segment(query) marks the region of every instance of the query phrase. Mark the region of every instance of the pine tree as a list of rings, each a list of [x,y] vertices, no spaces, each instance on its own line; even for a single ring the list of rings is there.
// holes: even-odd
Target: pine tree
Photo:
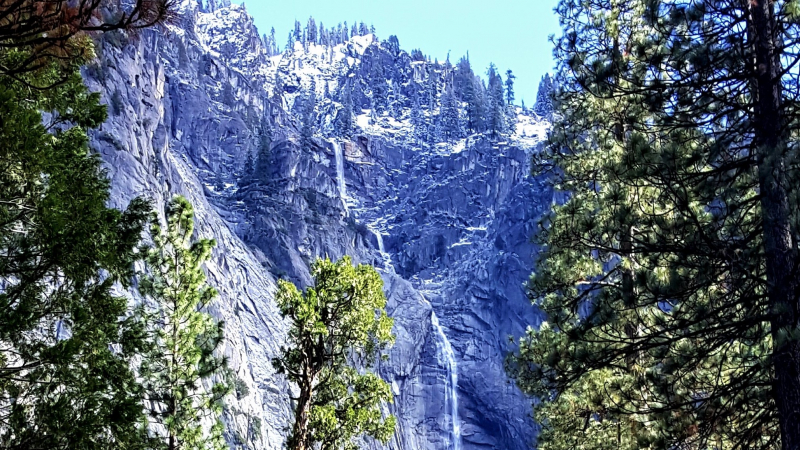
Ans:
[[[142,278],[139,289],[142,294],[156,305],[146,313],[148,327],[152,335],[151,347],[143,358],[139,375],[143,378],[148,402],[153,404],[150,415],[153,423],[164,427],[165,433],[157,435],[166,450],[202,450],[227,448],[222,435],[221,400],[230,390],[226,384],[214,382],[209,392],[203,390],[202,383],[221,373],[226,366],[226,361],[213,355],[223,338],[222,323],[203,311],[217,295],[217,291],[206,284],[206,277],[202,266],[210,257],[215,242],[211,239],[202,239],[192,242],[194,227],[194,212],[191,204],[184,197],[175,197],[166,208],[167,227],[163,229],[156,215],[152,220],[151,235],[154,245],[147,252],[147,275]],[[214,423],[210,428],[204,426],[203,419]]]
[[[487,72],[488,79],[487,94],[486,128],[490,133],[492,138],[496,139],[501,135],[506,132],[506,115],[504,99],[504,93],[502,80],[493,63],[489,65]]]
[[[514,102],[515,98],[514,89],[514,79],[517,77],[513,74],[511,69],[508,69],[506,73],[505,87],[506,97],[506,105],[512,106]]]
[[[294,450],[308,450],[314,448],[354,450],[359,447],[352,439],[365,434],[385,444],[395,431],[395,418],[391,416],[383,418],[381,404],[394,400],[389,385],[373,372],[356,368],[351,364],[354,358],[364,361],[363,369],[369,369],[379,351],[395,341],[391,331],[393,323],[384,310],[386,301],[380,276],[371,266],[363,265],[353,266],[348,256],[336,262],[318,259],[310,268],[315,283],[302,292],[291,282],[280,280],[276,300],[281,312],[291,323],[287,344],[273,363],[279,373],[285,374],[299,389],[293,427],[287,443],[288,448]]]
[[[435,108],[438,103],[438,99],[441,83],[439,75],[433,66],[427,65],[427,82],[424,87],[426,96],[428,110],[430,114],[433,114]]]
[[[554,108],[552,98],[554,94],[554,86],[553,81],[549,74],[545,74],[540,83],[538,88],[536,101],[534,105],[534,111],[537,115],[545,117],[552,113]]]
[[[449,141],[463,137],[463,131],[460,119],[460,108],[457,100],[453,92],[452,85],[444,89],[441,100],[441,108],[439,120],[442,140]]]
[[[378,113],[377,112],[375,108],[371,108],[370,110],[368,123],[371,125],[374,125],[378,123],[379,119]]]
[[[281,104],[281,97],[284,92],[284,88],[283,79],[281,75],[280,71],[275,71],[275,79],[273,95],[278,103]]]
[[[453,82],[456,96],[460,100],[467,103],[466,108],[466,128],[472,133],[479,133],[485,130],[485,102],[482,82],[474,73],[471,67],[468,57],[462,57],[457,64]]]
[[[97,155],[89,150],[88,130],[99,126],[107,116],[98,94],[88,93],[78,70],[85,60],[73,59],[68,66],[45,59],[37,61],[44,67],[18,75],[19,79],[0,75],[0,185],[0,315],[0,448],[96,449],[111,448],[143,448],[146,444],[145,430],[138,426],[142,419],[141,390],[130,368],[130,359],[141,343],[134,323],[120,319],[128,314],[127,301],[111,293],[114,282],[129,286],[136,249],[150,207],[146,201],[134,199],[125,211],[108,208],[110,185]],[[78,53],[92,52],[90,43],[81,40],[74,45],[90,45]],[[28,86],[51,86],[47,89],[32,89]]]
[[[371,98],[371,108],[379,114],[383,113],[386,109],[388,105],[389,87],[386,77],[383,65],[380,60],[377,58],[373,60],[370,72],[369,85],[372,93]]]
[[[355,127],[354,120],[353,102],[352,93],[352,85],[350,80],[348,79],[342,87],[340,93],[342,107],[337,114],[335,124],[335,130],[338,136],[346,137],[350,137]]]
[[[546,246],[530,284],[532,297],[548,315],[548,325],[522,339],[519,356],[509,365],[523,389],[543,397],[536,411],[546,430],[538,440],[541,449],[581,448],[794,449],[800,445],[800,359],[797,254],[792,248],[797,235],[797,154],[790,137],[797,124],[798,92],[783,87],[797,85],[798,73],[780,68],[797,64],[797,26],[790,2],[665,2],[636,1],[600,3],[589,17],[581,1],[562,0],[558,8],[565,29],[555,51],[560,64],[556,102],[558,114],[547,148],[537,161],[559,189],[571,194],[566,204],[556,207],[539,239]]]
[[[28,78],[20,76],[29,73],[40,73],[41,69],[51,70],[51,74],[61,74],[62,78],[49,85],[32,85],[27,88],[45,89],[67,81],[70,77],[76,61],[87,61],[94,57],[88,34],[119,32],[133,32],[165,22],[176,12],[176,5],[169,0],[132,0],[126,4],[123,12],[119,5],[111,5],[96,1],[76,3],[61,1],[17,1],[0,4],[0,17],[4,18],[3,26],[0,30],[0,47],[9,50],[0,54],[0,75],[12,77],[19,83],[43,80],[35,74]]]
[[[469,83],[465,92],[467,104],[467,125],[470,131],[474,133],[480,133],[486,130],[486,110],[484,88],[482,81],[477,76],[473,76],[471,82]]]
[[[317,29],[316,24],[313,17],[309,17],[306,29],[306,38],[308,43],[313,44],[317,44],[318,42]]]
[[[294,49],[294,44],[296,41],[293,36],[293,35],[290,31],[289,33],[286,46],[285,51],[286,54],[290,55],[293,53]]]
[[[385,41],[384,45],[387,50],[393,57],[397,58],[400,54],[401,50],[398,38],[394,35],[390,35],[390,37]]]
[[[250,182],[253,178],[254,173],[255,169],[255,158],[252,151],[248,151],[245,162],[243,166],[241,174],[239,177],[238,182],[240,185],[244,185]]]

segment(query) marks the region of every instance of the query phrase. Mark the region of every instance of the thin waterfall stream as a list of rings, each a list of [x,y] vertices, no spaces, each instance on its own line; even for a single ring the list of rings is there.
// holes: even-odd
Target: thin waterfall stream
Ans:
[[[460,422],[458,410],[458,378],[457,365],[454,352],[435,311],[432,311],[431,322],[439,338],[440,345],[436,345],[444,358],[449,377],[449,380],[446,393],[446,401],[449,405],[452,426],[451,433],[451,441],[453,450],[460,450],[461,446],[461,439]]]
[[[449,413],[451,420],[451,440],[452,450],[461,450],[461,427],[458,409],[458,377],[457,364],[454,351],[434,310],[431,311],[431,323],[437,335],[437,360],[447,369],[447,375],[445,397],[446,405],[449,409]],[[344,157],[341,144],[335,140],[331,142],[334,151],[336,168],[336,178],[337,186],[341,199],[346,211],[349,211],[347,201],[347,194],[344,173]],[[393,270],[391,262],[391,256],[385,251],[382,232],[376,227],[368,227],[375,235],[379,251],[384,261],[384,267]]]

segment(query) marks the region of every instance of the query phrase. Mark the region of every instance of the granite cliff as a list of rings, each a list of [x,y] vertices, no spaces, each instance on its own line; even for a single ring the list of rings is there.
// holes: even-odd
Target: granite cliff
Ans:
[[[241,383],[225,408],[226,437],[233,448],[280,449],[291,415],[290,386],[273,371],[270,361],[280,347],[286,328],[273,301],[276,279],[283,277],[303,285],[311,282],[307,266],[315,257],[351,255],[355,261],[374,264],[382,274],[398,341],[378,370],[392,385],[396,400],[386,410],[399,416],[399,427],[389,446],[394,449],[525,449],[534,441],[536,428],[529,415],[530,403],[507,378],[503,370],[503,357],[512,346],[507,337],[521,335],[525,326],[538,320],[521,287],[531,270],[536,247],[529,242],[539,218],[554,199],[544,181],[530,177],[530,155],[545,136],[548,121],[518,108],[510,113],[512,128],[502,140],[479,135],[423,143],[413,127],[411,97],[427,77],[447,77],[447,67],[418,60],[367,33],[336,45],[296,45],[292,51],[272,56],[243,6],[183,0],[175,23],[134,35],[112,32],[98,42],[98,60],[84,70],[91,90],[100,91],[109,107],[109,121],[92,136],[113,181],[113,201],[119,206],[142,194],[161,205],[175,194],[183,194],[196,206],[199,235],[216,237],[218,244],[208,268],[210,282],[221,292],[211,311],[225,321],[227,339],[223,349]],[[390,110],[380,114],[370,109],[374,65],[382,65],[392,101]],[[343,134],[336,122],[343,110],[342,87],[352,85],[353,130]],[[257,173],[248,173],[248,162],[261,157]]]

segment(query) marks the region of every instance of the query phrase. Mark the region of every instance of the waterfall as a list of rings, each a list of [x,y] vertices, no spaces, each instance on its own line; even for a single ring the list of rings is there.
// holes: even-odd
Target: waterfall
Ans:
[[[376,227],[378,226],[374,224],[372,225],[367,225],[367,227],[375,237],[377,242],[379,252],[385,269],[390,269],[394,272],[394,268],[391,261],[391,255],[388,254],[385,249],[382,232]]]
[[[380,253],[385,255],[386,254],[383,240],[381,231],[378,231],[374,234],[376,234],[376,238],[378,243],[379,251]]]
[[[440,343],[437,348],[445,359],[445,362],[449,377],[445,399],[449,406],[452,425],[451,440],[453,450],[460,450],[461,446],[461,438],[460,423],[458,411],[458,378],[457,365],[454,352],[450,343],[446,336],[435,312],[436,311],[432,311],[431,322],[439,338]]]
[[[347,197],[345,180],[344,175],[344,158],[341,145],[338,141],[333,141],[332,144],[335,156],[337,184],[340,196],[345,207],[347,210],[347,204],[346,199]]]

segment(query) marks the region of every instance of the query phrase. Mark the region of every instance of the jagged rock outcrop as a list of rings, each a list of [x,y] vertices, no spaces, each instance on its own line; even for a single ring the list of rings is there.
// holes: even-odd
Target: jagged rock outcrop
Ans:
[[[370,36],[360,36],[334,48],[297,45],[292,53],[269,58],[244,6],[216,1],[201,9],[195,0],[179,1],[179,19],[172,25],[130,36],[115,31],[101,40],[98,61],[86,68],[88,86],[101,92],[109,105],[110,119],[92,138],[112,177],[114,204],[123,205],[139,194],[153,199],[158,208],[174,194],[184,194],[196,207],[199,235],[215,237],[218,243],[208,267],[209,279],[221,293],[211,310],[226,322],[225,352],[244,388],[228,400],[225,415],[228,442],[235,448],[280,449],[292,411],[289,386],[269,364],[284,339],[285,327],[273,301],[276,279],[282,276],[302,285],[311,282],[307,266],[315,257],[352,255],[355,261],[376,264],[382,271],[398,341],[379,371],[392,385],[396,401],[386,409],[399,417],[399,427],[389,447],[403,450],[456,448],[456,438],[463,448],[524,449],[534,440],[535,426],[528,415],[529,403],[507,379],[502,367],[510,335],[516,336],[538,319],[521,288],[530,271],[535,248],[529,241],[538,217],[553,199],[544,182],[528,177],[530,154],[546,132],[547,122],[519,115],[516,133],[500,144],[477,135],[457,142],[421,145],[410,130],[407,97],[417,89],[411,83],[421,69],[405,52],[387,50]],[[383,64],[392,94],[392,115],[368,117],[371,64]],[[354,93],[356,129],[349,138],[340,137],[333,124],[341,106],[340,87],[349,76],[361,83]],[[315,134],[306,142],[300,137],[301,121],[296,109],[314,79],[317,90]],[[248,157],[256,156],[268,128],[272,136],[266,168],[257,182],[245,176]]]

